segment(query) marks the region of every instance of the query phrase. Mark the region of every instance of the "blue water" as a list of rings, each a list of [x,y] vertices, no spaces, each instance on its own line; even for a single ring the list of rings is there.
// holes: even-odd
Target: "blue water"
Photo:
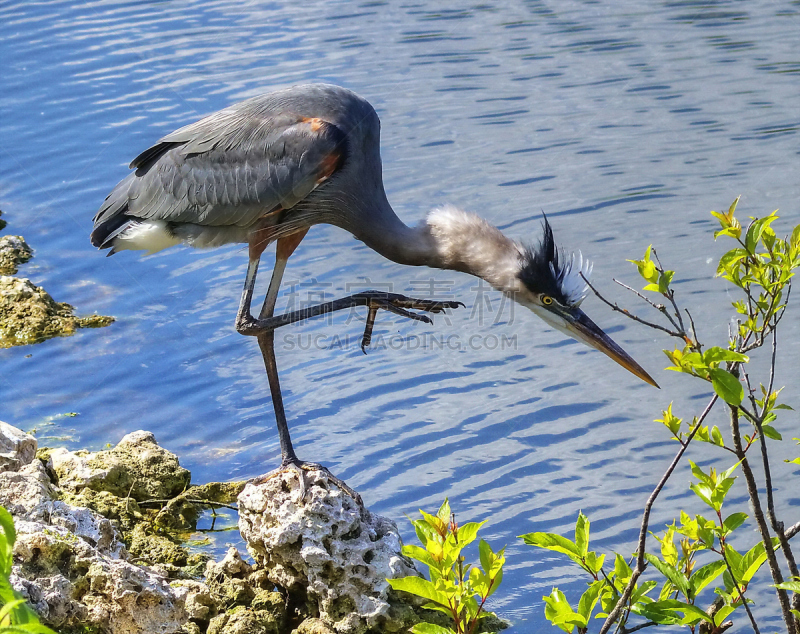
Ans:
[[[799,222],[799,2],[488,2],[473,6],[452,3],[240,2],[187,0],[178,2],[7,2],[0,5],[0,205],[10,233],[23,233],[37,254],[20,272],[80,311],[116,315],[115,325],[30,347],[0,351],[0,420],[38,430],[42,441],[97,449],[136,429],[149,429],[202,481],[252,477],[273,468],[280,460],[272,410],[256,342],[237,335],[232,326],[246,266],[246,251],[235,246],[207,252],[175,249],[144,259],[128,252],[106,259],[87,242],[93,214],[133,157],[169,131],[245,97],[298,83],[323,80],[347,86],[371,100],[382,118],[385,187],[400,217],[413,224],[432,206],[448,202],[479,212],[516,238],[537,239],[542,211],[548,214],[559,243],[594,259],[596,284],[609,296],[649,313],[610,281],[613,276],[637,284],[635,270],[625,262],[655,242],[707,344],[725,342],[730,294],[714,276],[714,262],[726,245],[713,243],[711,209],[725,208],[741,193],[740,216],[781,209],[784,232]],[[287,411],[299,456],[325,463],[360,492],[372,510],[396,519],[407,541],[415,540],[403,514],[434,508],[448,495],[461,521],[489,518],[484,535],[494,546],[508,545],[508,571],[492,606],[521,633],[546,629],[541,598],[557,585],[576,601],[584,581],[566,559],[524,546],[515,536],[535,529],[568,533],[580,508],[591,518],[594,548],[632,552],[642,505],[676,449],[653,420],[670,401],[684,418],[700,412],[708,395],[686,377],[662,371],[665,341],[589,298],[583,308],[660,381],[660,392],[636,380],[604,356],[572,342],[463,274],[402,268],[379,257],[339,229],[315,226],[292,258],[279,308],[328,299],[368,286],[461,299],[468,306],[427,326],[380,316],[375,348],[365,357],[356,346],[361,324],[354,314],[306,323],[278,334],[278,356]],[[783,395],[800,405],[796,363],[800,350],[800,321],[787,317],[777,383],[795,382]],[[681,466],[653,512],[654,531],[681,508],[703,511],[686,493],[689,467]],[[791,442],[772,445],[783,516],[792,524],[800,513],[789,477],[798,472],[780,460],[798,455]],[[754,594],[763,628],[781,626],[768,591]],[[715,449],[700,444],[689,452],[696,462],[720,457]],[[796,435],[797,415],[790,413],[777,424],[787,438]],[[747,548],[755,538],[745,526],[738,548]]]

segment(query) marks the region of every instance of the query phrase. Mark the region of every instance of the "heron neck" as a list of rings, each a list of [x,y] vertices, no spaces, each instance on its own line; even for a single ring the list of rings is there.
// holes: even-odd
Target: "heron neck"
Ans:
[[[369,210],[369,221],[360,223],[351,229],[354,235],[375,251],[392,261],[409,266],[428,266],[434,268],[447,268],[444,264],[429,226],[424,222],[410,228],[395,214],[387,200],[382,208]]]
[[[404,265],[423,266],[460,271],[482,278],[498,290],[505,292],[517,292],[519,285],[518,273],[520,268],[521,246],[507,237],[498,229],[477,215],[448,205],[430,212],[425,220],[417,226],[409,227],[399,219],[389,207],[390,214],[385,215],[380,223],[372,223],[358,235],[368,246],[389,259]]]

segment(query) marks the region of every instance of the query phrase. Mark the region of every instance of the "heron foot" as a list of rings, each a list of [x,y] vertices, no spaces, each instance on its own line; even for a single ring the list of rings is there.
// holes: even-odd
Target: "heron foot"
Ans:
[[[432,323],[429,317],[411,312],[412,309],[433,313],[440,313],[449,308],[464,307],[463,303],[455,301],[440,301],[410,298],[403,295],[378,291],[365,291],[344,298],[279,315],[258,319],[249,314],[246,302],[236,318],[236,330],[241,334],[249,336],[259,336],[283,326],[340,310],[360,306],[367,306],[369,311],[368,324],[365,334],[369,334],[366,346],[371,336],[372,325],[377,310],[384,309],[407,318],[428,323]]]
[[[280,467],[265,474],[249,480],[249,482],[255,485],[261,484],[285,472],[294,471],[297,475],[299,483],[300,495],[300,501],[303,502],[306,498],[308,490],[308,483],[306,477],[306,472],[311,471],[322,471],[330,482],[331,482],[352,498],[356,502],[363,507],[363,503],[360,495],[343,481],[332,474],[330,470],[323,466],[317,463],[305,462],[296,458],[283,461]]]
[[[367,298],[368,313],[361,345],[362,351],[366,355],[366,348],[370,346],[375,320],[378,310],[383,309],[406,318],[431,324],[432,320],[428,316],[412,312],[408,309],[430,312],[436,314],[444,312],[448,308],[466,307],[462,302],[454,301],[440,301],[410,298],[403,295],[373,291],[358,294]]]

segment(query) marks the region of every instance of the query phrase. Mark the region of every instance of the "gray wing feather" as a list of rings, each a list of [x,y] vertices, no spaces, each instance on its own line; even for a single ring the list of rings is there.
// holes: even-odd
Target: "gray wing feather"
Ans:
[[[345,135],[334,124],[284,111],[275,111],[276,104],[257,98],[235,105],[173,132],[139,155],[130,165],[137,170],[118,185],[98,212],[95,222],[106,220],[117,212],[143,219],[156,219],[182,223],[249,226],[266,213],[277,208],[289,209],[306,196],[335,169],[345,155]],[[122,205],[126,193],[127,205]]]

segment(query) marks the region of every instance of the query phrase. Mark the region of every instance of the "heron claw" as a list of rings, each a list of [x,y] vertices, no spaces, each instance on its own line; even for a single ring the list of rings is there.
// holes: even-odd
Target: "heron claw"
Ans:
[[[444,312],[448,308],[452,309],[465,306],[462,302],[454,301],[440,301],[410,298],[403,295],[373,291],[368,291],[360,294],[368,299],[366,304],[369,308],[364,333],[362,337],[361,348],[364,355],[371,342],[375,318],[379,309],[383,309],[403,317],[429,324],[433,323],[432,319],[426,315],[412,312],[407,309],[429,312],[436,314]]]

